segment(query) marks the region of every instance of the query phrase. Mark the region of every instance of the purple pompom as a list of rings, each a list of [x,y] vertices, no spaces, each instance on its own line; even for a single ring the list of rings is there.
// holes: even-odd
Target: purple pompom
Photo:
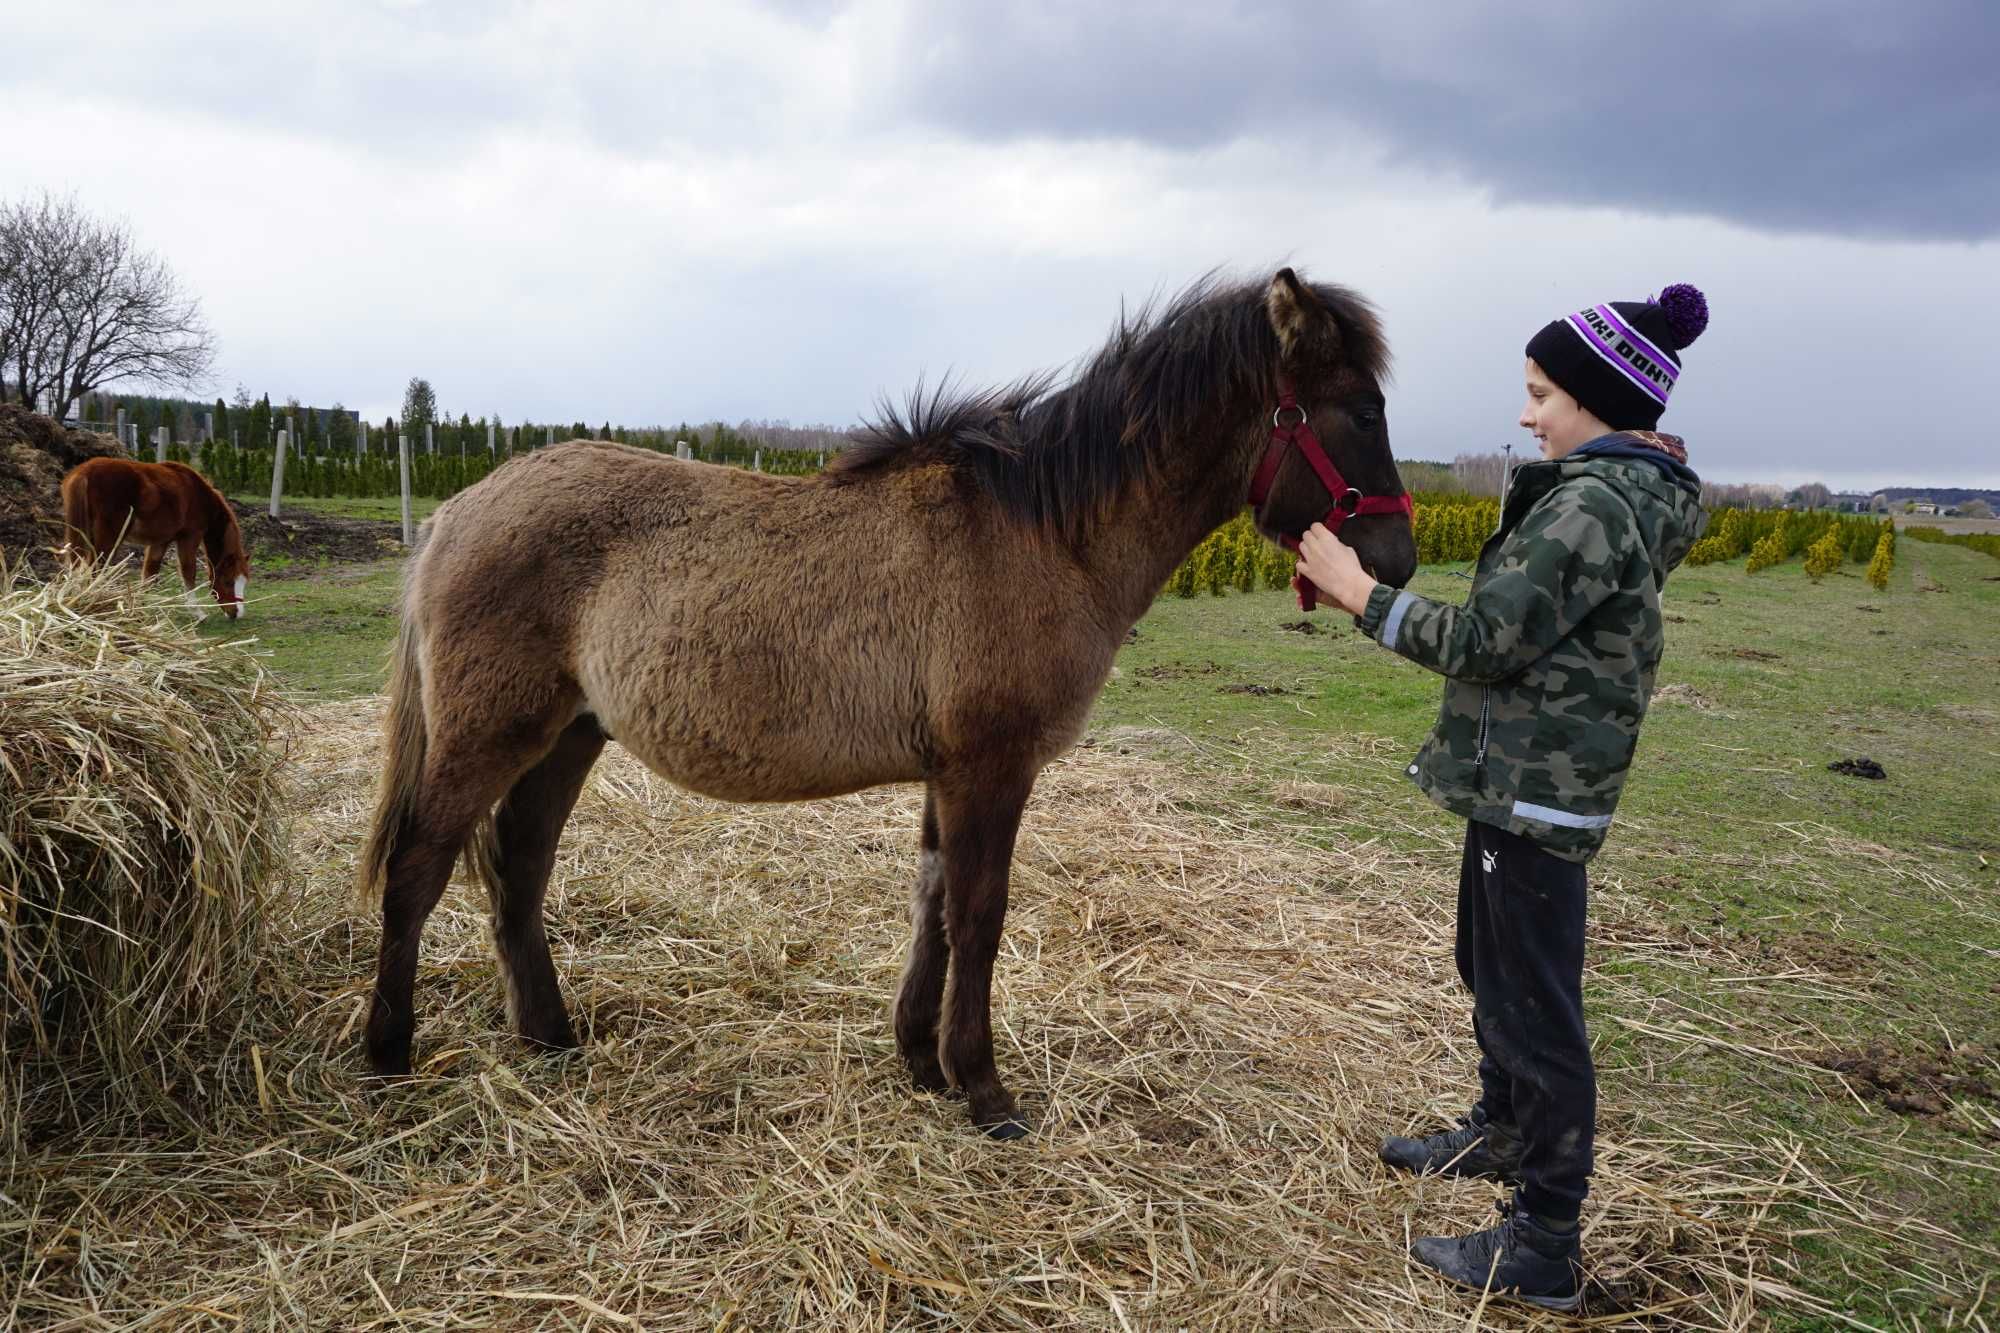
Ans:
[[[1687,347],[1699,337],[1707,326],[1709,314],[1708,305],[1704,294],[1691,284],[1678,283],[1666,287],[1655,302],[1660,308],[1677,342],[1677,350]]]

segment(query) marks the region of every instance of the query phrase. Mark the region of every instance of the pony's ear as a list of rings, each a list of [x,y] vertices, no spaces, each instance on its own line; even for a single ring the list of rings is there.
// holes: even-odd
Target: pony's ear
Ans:
[[[1275,274],[1266,291],[1265,304],[1268,317],[1283,354],[1290,357],[1306,341],[1328,340],[1337,343],[1339,331],[1329,313],[1315,295],[1300,281],[1292,268],[1284,267]]]

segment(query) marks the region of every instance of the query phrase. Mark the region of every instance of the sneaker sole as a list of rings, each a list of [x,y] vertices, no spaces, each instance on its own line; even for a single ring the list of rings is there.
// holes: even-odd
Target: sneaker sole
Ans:
[[[1487,1294],[1494,1300],[1525,1305],[1560,1313],[1573,1313],[1583,1304],[1581,1291],[1567,1297],[1537,1296],[1512,1290],[1492,1289],[1457,1279],[1417,1260],[1424,1271],[1462,1290]]]

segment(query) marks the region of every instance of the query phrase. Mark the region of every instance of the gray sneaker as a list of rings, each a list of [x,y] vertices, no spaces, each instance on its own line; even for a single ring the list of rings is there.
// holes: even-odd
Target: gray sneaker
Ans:
[[[1387,1165],[1416,1174],[1443,1174],[1467,1178],[1486,1178],[1518,1186],[1523,1145],[1518,1128],[1509,1122],[1488,1120],[1482,1108],[1475,1105],[1453,1129],[1419,1139],[1389,1136],[1380,1144],[1379,1155]]]

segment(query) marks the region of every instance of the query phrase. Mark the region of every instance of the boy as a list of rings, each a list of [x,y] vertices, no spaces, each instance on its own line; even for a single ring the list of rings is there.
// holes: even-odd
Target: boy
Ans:
[[[1347,547],[1318,525],[1302,540],[1299,569],[1383,645],[1448,678],[1437,728],[1407,771],[1434,801],[1466,819],[1455,952],[1461,978],[1472,993],[1481,1096],[1455,1128],[1423,1139],[1386,1138],[1380,1156],[1397,1169],[1499,1179],[1517,1187],[1499,1226],[1464,1237],[1417,1240],[1414,1257],[1452,1280],[1553,1310],[1572,1311],[1582,1302],[1577,1220],[1592,1164],[1596,1086],[1581,1004],[1586,884],[1584,865],[1606,837],[1664,646],[1659,591],[1707,523],[1681,440],[1653,432],[1681,370],[1678,354],[1706,328],[1707,302],[1693,286],[1673,285],[1655,301],[1600,304],[1548,324],[1526,344],[1527,403],[1518,423],[1536,436],[1543,459],[1516,471],[1503,501],[1500,530],[1483,546],[1466,606],[1454,608],[1373,581]]]

